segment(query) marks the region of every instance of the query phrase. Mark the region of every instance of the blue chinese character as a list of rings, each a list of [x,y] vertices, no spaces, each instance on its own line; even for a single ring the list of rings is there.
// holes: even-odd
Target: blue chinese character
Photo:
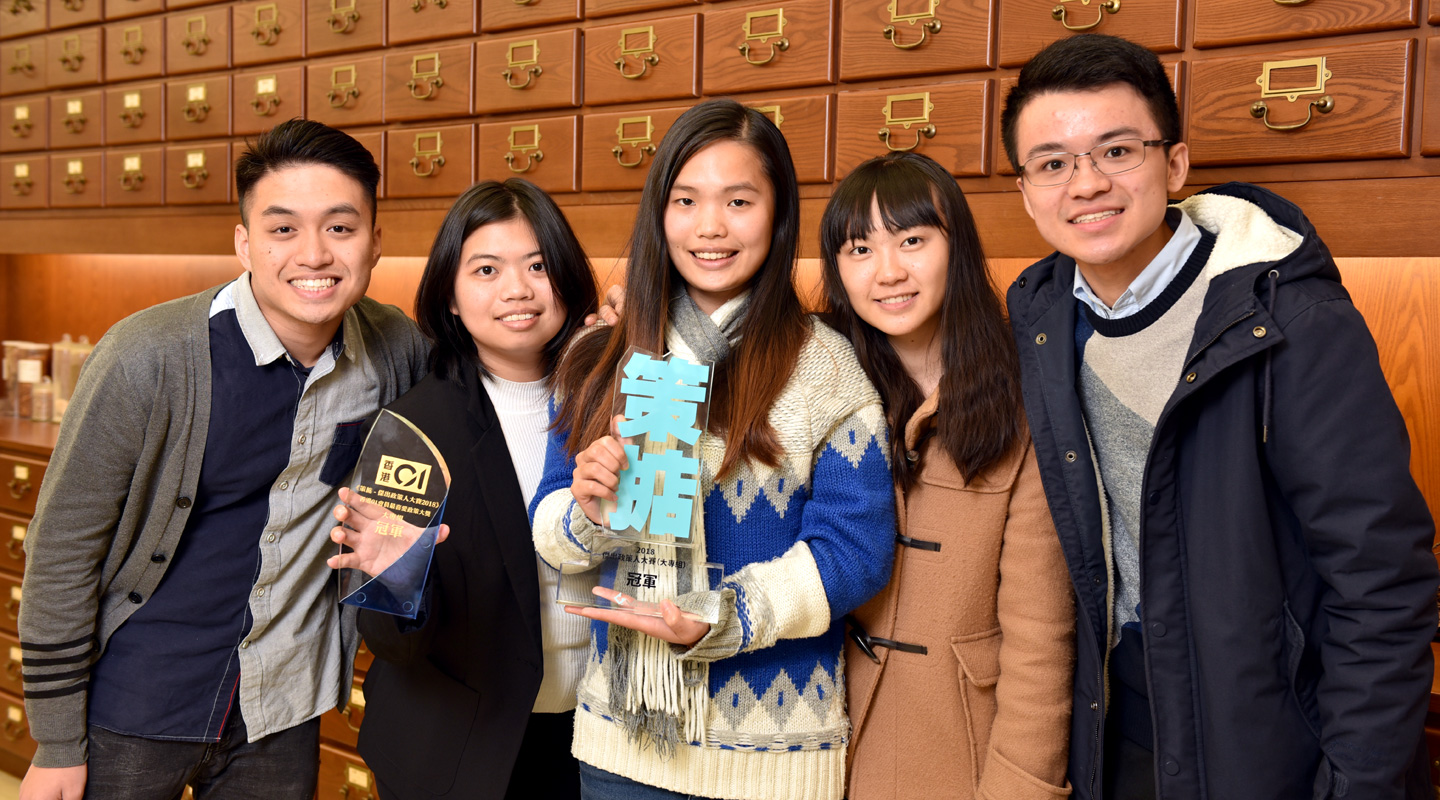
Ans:
[[[661,441],[670,435],[692,446],[697,440],[700,432],[696,426],[697,416],[696,404],[705,401],[709,367],[681,359],[657,360],[637,351],[624,365],[620,391],[626,395],[625,420],[618,427],[621,437],[629,437],[643,434]]]
[[[700,465],[698,458],[687,458],[678,450],[671,449],[660,453],[642,453],[636,445],[624,445],[629,465],[621,474],[617,490],[618,504],[610,516],[610,526],[612,530],[643,529],[648,519],[650,526],[647,532],[653,535],[670,535],[688,539]],[[665,475],[661,495],[655,496],[656,475],[662,471]]]

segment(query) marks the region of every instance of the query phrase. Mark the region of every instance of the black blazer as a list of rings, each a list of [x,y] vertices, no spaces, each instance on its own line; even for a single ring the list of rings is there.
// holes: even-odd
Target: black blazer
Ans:
[[[452,479],[442,522],[450,525],[450,537],[435,550],[426,592],[426,614],[420,625],[386,614],[362,610],[358,628],[376,658],[365,680],[366,710],[357,748],[393,800],[445,798],[502,798],[542,679],[543,666],[537,569],[526,509],[498,418],[475,369],[465,373],[462,385],[430,375],[388,407],[421,428],[442,453]]]

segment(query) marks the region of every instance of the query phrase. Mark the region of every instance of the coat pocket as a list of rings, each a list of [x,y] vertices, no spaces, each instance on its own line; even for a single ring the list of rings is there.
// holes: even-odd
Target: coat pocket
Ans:
[[[1306,637],[1303,629],[1294,617],[1287,600],[1282,605],[1281,623],[1282,631],[1282,655],[1286,678],[1305,723],[1316,740],[1320,740],[1320,725],[1315,677],[1307,667],[1310,661],[1306,658]]]
[[[978,786],[981,765],[988,750],[989,735],[996,713],[995,687],[999,677],[999,656],[1002,637],[999,627],[989,631],[951,638],[951,646],[958,662],[959,689],[970,754],[970,771],[971,787]]]
[[[323,483],[338,488],[343,485],[358,461],[369,426],[365,419],[337,424],[330,449],[322,466],[319,477]]]

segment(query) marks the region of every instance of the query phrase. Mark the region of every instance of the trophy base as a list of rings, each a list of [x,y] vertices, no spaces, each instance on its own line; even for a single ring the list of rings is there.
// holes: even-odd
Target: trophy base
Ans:
[[[643,536],[635,537],[606,532],[597,537],[595,551],[589,560],[567,562],[562,565],[555,598],[557,604],[610,610],[645,616],[662,617],[661,601],[698,591],[708,591],[718,584],[723,572],[722,564],[700,561],[693,545],[685,541],[665,540]],[[718,623],[718,608],[704,613],[682,608],[682,613],[688,618],[713,624]]]

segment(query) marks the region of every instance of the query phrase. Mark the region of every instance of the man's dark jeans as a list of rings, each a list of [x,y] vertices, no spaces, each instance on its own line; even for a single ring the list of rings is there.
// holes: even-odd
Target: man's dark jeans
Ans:
[[[314,797],[318,776],[318,718],[250,743],[237,704],[218,741],[207,743],[164,741],[120,734],[93,725],[89,727],[89,758],[85,796],[87,800],[180,800],[187,785],[191,786],[196,800],[310,800]]]

